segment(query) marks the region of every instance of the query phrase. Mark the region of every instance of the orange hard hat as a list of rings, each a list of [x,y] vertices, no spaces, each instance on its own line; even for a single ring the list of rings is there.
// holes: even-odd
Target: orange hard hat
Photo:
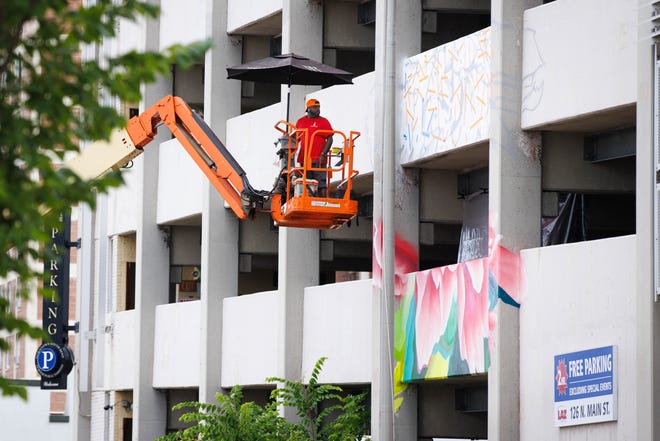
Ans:
[[[316,99],[311,99],[306,102],[306,108],[312,107],[315,106],[320,106],[320,102]]]

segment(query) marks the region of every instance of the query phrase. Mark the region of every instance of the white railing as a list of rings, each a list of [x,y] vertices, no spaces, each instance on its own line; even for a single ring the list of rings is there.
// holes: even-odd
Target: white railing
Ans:
[[[306,288],[305,291],[302,371],[307,380],[315,363],[321,357],[327,357],[321,376],[320,381],[328,383],[371,383],[372,333],[373,324],[372,311],[372,280],[368,279]]]
[[[272,16],[282,10],[282,0],[229,0],[228,6],[227,23],[227,33],[231,34],[246,26]]]
[[[554,2],[527,10],[524,15],[522,98],[522,128],[526,129],[583,115],[631,104],[636,101],[637,87],[637,6],[635,2],[619,1],[584,0]]]
[[[278,330],[277,321],[279,316],[278,312],[277,291],[272,291],[227,298],[223,302],[223,325],[222,344],[218,346],[218,350],[222,350],[222,370],[221,379],[223,387],[231,387],[236,384],[245,385],[253,385],[266,384],[265,378],[278,375],[277,364]]]
[[[174,44],[186,44],[202,40],[211,33],[206,31],[207,0],[188,0],[184,1],[176,0],[161,0],[160,5],[160,48],[164,49]]]
[[[200,344],[201,340],[200,329],[200,301],[184,302],[156,306],[156,317],[154,341],[158,342],[154,348],[153,387],[160,388],[198,387],[200,382]]]

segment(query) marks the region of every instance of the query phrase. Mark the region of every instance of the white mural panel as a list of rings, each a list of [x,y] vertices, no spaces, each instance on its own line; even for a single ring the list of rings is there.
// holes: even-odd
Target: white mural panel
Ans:
[[[401,138],[402,145],[401,160],[403,164],[461,147],[487,140],[489,136],[490,61],[491,57],[490,27],[415,56],[404,61],[404,82],[402,90],[402,116],[403,120]]]

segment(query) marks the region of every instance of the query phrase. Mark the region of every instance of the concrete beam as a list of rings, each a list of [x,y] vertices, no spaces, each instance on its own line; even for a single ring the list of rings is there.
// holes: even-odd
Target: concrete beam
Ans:
[[[489,13],[491,5],[491,0],[423,0],[422,7],[425,10],[433,10],[447,12],[462,12],[485,13]]]

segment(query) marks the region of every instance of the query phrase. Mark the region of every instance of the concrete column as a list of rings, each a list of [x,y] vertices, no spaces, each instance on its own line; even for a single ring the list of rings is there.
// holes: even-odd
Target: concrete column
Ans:
[[[638,79],[636,149],[636,219],[637,251],[637,278],[635,323],[637,328],[636,349],[635,414],[637,418],[635,424],[637,435],[633,437],[640,441],[660,440],[660,422],[660,380],[656,366],[660,365],[659,330],[660,309],[658,304],[653,301],[654,289],[654,258],[653,251],[654,233],[653,229],[654,221],[653,207],[654,203],[655,172],[653,148],[654,105],[653,98],[654,82],[654,67],[653,40],[647,37],[651,34],[652,25],[649,20],[653,11],[648,1],[639,0],[637,75]]]
[[[165,434],[167,411],[165,394],[153,388],[155,310],[156,306],[168,303],[169,279],[169,251],[165,236],[156,223],[157,204],[159,144],[169,139],[168,130],[162,130],[138,160],[142,162],[138,191],[141,198],[138,205],[136,244],[136,336],[135,358],[137,367],[133,396],[133,441],[154,439]],[[171,78],[160,78],[156,83],[144,87],[142,110],[152,105],[158,100],[171,92]],[[159,50],[159,20],[147,20],[145,27],[145,50]]]
[[[384,441],[395,440],[417,440],[417,393],[414,385],[408,385],[405,391],[396,397],[404,400],[395,415],[393,404],[394,359],[393,354],[393,316],[395,307],[395,274],[397,261],[395,237],[418,249],[419,209],[419,176],[416,171],[404,170],[400,164],[400,146],[401,120],[399,116],[402,103],[402,65],[405,58],[421,52],[421,2],[412,1],[402,2],[376,2],[376,100],[374,162],[374,209],[373,214],[375,234],[374,241],[374,275],[382,273],[382,278],[374,281],[372,312],[376,326],[373,333],[371,429],[373,438]],[[382,237],[382,246],[376,243]],[[379,248],[383,251],[378,257]]]
[[[208,182],[204,190],[202,214],[201,281],[201,356],[199,398],[200,402],[215,403],[215,392],[220,391],[222,358],[221,354],[223,303],[224,298],[237,295],[238,289],[238,221],[234,213],[224,207],[223,199]],[[207,29],[214,42],[214,46],[206,55],[205,68],[204,117],[222,142],[226,139],[226,120],[240,114],[240,81],[226,79],[225,66],[241,64],[241,45],[238,39],[227,35],[227,0],[207,0]]]
[[[317,61],[322,62],[323,50],[323,3],[304,0],[282,0],[282,53],[295,53]],[[309,86],[293,85],[290,90],[290,103],[289,120],[294,123],[304,114],[305,108],[304,104],[306,95],[320,89],[318,86]],[[288,86],[282,85],[282,118],[286,117],[287,96]],[[323,114],[323,106],[321,106],[321,114]]]
[[[541,145],[540,134],[524,132],[520,129],[523,14],[525,9],[541,4],[541,0],[491,0],[492,65],[490,143],[489,192],[490,226],[496,234],[502,235],[502,245],[513,251],[540,245],[541,184],[540,149]],[[494,334],[495,344],[488,375],[488,437],[490,441],[519,440],[519,309],[499,302],[495,309],[497,324]]]
[[[72,405],[80,411],[72,412],[75,430],[74,441],[89,439],[91,427],[92,371],[93,349],[92,341],[85,336],[93,331],[93,285],[95,273],[94,245],[95,243],[94,214],[88,206],[79,206],[78,227],[81,240],[85,247],[78,250],[78,258],[76,283],[77,305],[76,316],[79,320],[80,331],[76,339],[78,357],[75,368],[75,380],[77,395]],[[71,238],[76,241],[79,238]]]
[[[314,286],[319,283],[319,231],[310,229],[286,228],[279,228],[278,283],[279,310],[278,365],[279,375],[290,380],[299,380],[302,375],[302,350],[304,287]],[[283,0],[282,5],[282,53],[292,52],[321,62],[322,51],[323,3],[305,0]],[[290,120],[294,122],[303,114],[305,95],[319,88],[316,87],[292,86],[290,101]],[[282,117],[286,116],[287,87],[283,85],[282,102]],[[290,420],[297,419],[294,410],[286,408],[282,410],[284,417]],[[310,373],[312,366],[304,366],[305,372]]]
[[[278,366],[279,374],[284,378],[295,381],[301,379],[303,370],[308,380],[313,366],[302,366],[302,353],[304,302],[304,287],[319,285],[319,232],[315,230],[310,230],[295,228],[279,228],[278,280],[278,311],[279,315],[278,324]],[[296,421],[295,409],[286,408],[282,410],[283,416],[289,420]]]

